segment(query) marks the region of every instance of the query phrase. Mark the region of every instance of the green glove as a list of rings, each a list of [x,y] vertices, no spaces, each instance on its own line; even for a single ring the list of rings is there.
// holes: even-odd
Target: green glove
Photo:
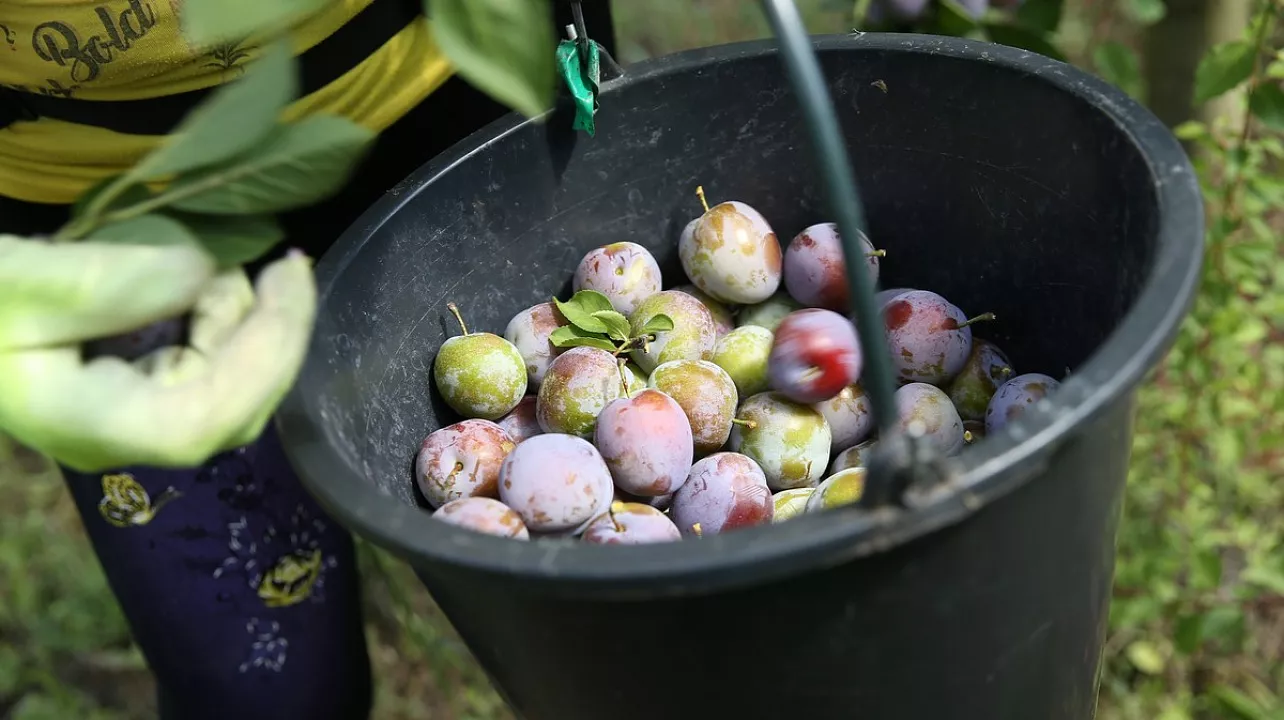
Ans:
[[[216,453],[244,445],[258,437],[303,364],[316,310],[316,290],[309,259],[296,253],[265,267],[254,289],[240,268],[215,275],[214,261],[198,247],[183,245],[135,245],[89,241],[61,244],[0,235],[0,431],[73,469],[87,473],[134,464],[168,467],[198,466]],[[81,344],[191,312],[189,346],[163,348],[133,362],[109,356],[83,361]]]

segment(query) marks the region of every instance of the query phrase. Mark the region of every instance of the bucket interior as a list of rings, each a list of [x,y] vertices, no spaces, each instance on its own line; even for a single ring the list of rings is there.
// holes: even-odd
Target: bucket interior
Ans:
[[[313,352],[296,393],[321,426],[323,438],[363,481],[406,504],[426,506],[411,480],[415,454],[425,434],[458,419],[436,394],[429,377],[437,348],[458,329],[445,304],[456,302],[472,329],[501,333],[513,314],[536,303],[569,296],[571,273],[585,252],[604,244],[629,240],[647,246],[661,262],[667,287],[686,283],[675,251],[680,230],[702,210],[694,190],[701,184],[710,202],[739,199],[763,212],[783,245],[807,225],[833,220],[825,209],[800,110],[771,44],[751,43],[645,62],[605,88],[595,138],[571,133],[568,117],[557,115],[544,124],[502,121],[405,182],[360,221],[319,267],[323,295]],[[1012,49],[968,50],[972,57],[884,40],[878,45],[838,39],[820,44],[820,57],[853,160],[874,246],[885,250],[879,286],[925,288],[943,294],[970,316],[989,311],[999,318],[974,330],[1007,351],[1017,373],[1042,372],[1059,378],[1083,364],[1121,323],[1154,267],[1160,212],[1153,167],[1116,116],[1055,76],[1078,71],[1045,59],[1024,68]]]

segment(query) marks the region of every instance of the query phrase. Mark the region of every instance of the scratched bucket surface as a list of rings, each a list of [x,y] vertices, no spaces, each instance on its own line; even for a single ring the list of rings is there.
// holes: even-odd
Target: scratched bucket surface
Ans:
[[[456,301],[476,328],[499,333],[515,312],[568,290],[570,273],[583,253],[606,242],[637,241],[656,253],[671,283],[680,282],[675,239],[698,210],[692,191],[700,183],[713,200],[739,199],[761,210],[784,240],[826,216],[802,118],[772,41],[699,50],[640,63],[604,86],[595,138],[573,134],[562,110],[540,125],[510,116],[480,131],[414,174],[370,210],[318,264],[321,309],[308,363],[278,417],[283,437],[304,482],[337,520],[410,562],[510,703],[527,720],[706,718],[1084,719],[1092,715],[1112,578],[1114,542],[1129,452],[1136,385],[1169,346],[1193,296],[1202,247],[1201,199],[1191,167],[1179,144],[1155,118],[1120,91],[1069,66],[1024,51],[966,40],[897,34],[817,38],[816,45],[853,159],[874,242],[887,250],[881,285],[933,288],[970,312],[998,314],[983,334],[1005,348],[1019,372],[1071,373],[1052,402],[957,458],[946,487],[912,496],[908,509],[869,514],[851,508],[690,542],[643,547],[557,547],[481,536],[431,521],[412,487],[412,459],[424,434],[457,420],[428,386],[435,349],[453,332],[444,304]]]

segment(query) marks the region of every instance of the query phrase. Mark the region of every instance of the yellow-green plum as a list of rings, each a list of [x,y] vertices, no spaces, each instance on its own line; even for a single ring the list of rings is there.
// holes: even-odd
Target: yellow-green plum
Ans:
[[[732,530],[771,522],[774,510],[771,493],[762,470],[754,461],[745,455],[729,452],[719,452],[697,461],[692,468],[689,478],[675,494],[670,509],[670,517],[684,535],[709,536]]]
[[[677,291],[687,293],[701,302],[709,311],[714,321],[717,335],[720,338],[735,328],[734,314],[725,304],[714,299],[695,286],[689,284],[673,288]]]
[[[671,519],[662,512],[646,504],[614,502],[607,512],[594,519],[585,529],[581,537],[582,541],[594,544],[643,544],[682,540],[681,533]]]
[[[574,347],[558,356],[548,370],[537,397],[536,414],[539,425],[546,433],[564,433],[587,438],[592,438],[598,415],[609,402],[625,395],[616,358],[610,353],[594,347]]]
[[[431,516],[434,520],[481,533],[524,541],[529,539],[529,532],[521,517],[517,512],[495,499],[484,497],[467,497],[454,500],[438,508]]]
[[[675,360],[707,360],[711,358],[716,340],[716,328],[710,312],[701,302],[690,295],[679,291],[671,290],[654,294],[642,302],[629,317],[632,332],[635,336],[640,335],[647,324],[658,315],[666,315],[673,321],[674,329],[655,333],[655,339],[648,342],[644,347],[632,351],[630,356],[643,372],[650,373],[660,364]]]
[[[815,490],[814,488],[796,488],[777,492],[772,497],[774,510],[772,523],[780,523],[795,518],[805,512],[808,500]]]
[[[576,292],[587,289],[602,293],[610,300],[616,311],[627,316],[644,300],[662,289],[661,271],[654,257],[644,246],[630,242],[618,242],[595,249],[586,254],[577,267],[573,279],[573,288]]]
[[[963,422],[948,395],[940,389],[927,383],[916,382],[902,386],[893,394],[897,407],[900,427],[907,432],[917,431],[943,455],[954,455],[961,451],[964,445]]]
[[[876,438],[871,438],[844,450],[835,457],[830,466],[829,471],[831,475],[850,468],[867,468],[878,441]]]
[[[781,284],[782,266],[782,253],[779,240],[768,222],[757,210],[742,202],[730,201],[715,205],[685,227],[679,240],[679,256],[686,275],[695,285],[715,299],[731,304],[746,304],[762,302],[775,293]]]
[[[505,459],[500,472],[500,500],[519,514],[530,531],[540,533],[577,532],[608,508],[613,498],[614,485],[608,467],[595,447],[584,439],[571,435],[550,433],[536,436],[516,446]]]
[[[850,505],[859,501],[863,493],[867,470],[863,468],[850,468],[831,475],[818,486],[807,501],[806,512],[815,512]]]
[[[556,330],[567,322],[555,305],[549,301],[527,308],[513,317],[506,328],[504,338],[515,346],[523,358],[528,376],[528,389],[533,391],[539,386],[548,367],[561,351],[549,341],[549,336]]]
[[[463,497],[498,497],[499,472],[504,459],[516,444],[506,431],[494,422],[478,419],[468,419],[434,431],[425,438],[416,459],[416,477],[421,492],[434,508]]]
[[[713,362],[700,360],[679,360],[661,364],[651,374],[649,384],[674,399],[686,415],[697,455],[702,456],[721,449],[728,440],[738,400],[736,387],[727,373]]]
[[[530,437],[543,433],[536,416],[537,397],[533,395],[526,395],[515,408],[496,423],[507,432],[514,443],[520,443]]]
[[[633,362],[628,362],[625,367],[626,372],[625,381],[627,384],[627,394],[631,396],[640,391],[648,387],[648,376]]]
[[[845,388],[832,398],[815,404],[814,407],[824,415],[829,425],[831,433],[831,453],[839,453],[865,440],[874,429],[874,422],[871,402],[860,384],[856,383]]]
[[[692,431],[686,415],[675,400],[660,390],[646,389],[631,397],[616,399],[606,405],[597,419],[594,442],[611,472],[616,488],[635,495],[653,497],[673,493],[685,482],[694,458]]]
[[[792,401],[780,393],[766,392],[749,397],[742,404],[728,443],[730,448],[751,458],[763,469],[769,487],[774,491],[804,487],[814,487],[823,476],[830,457],[831,433],[827,422],[822,414],[810,406]]]
[[[528,375],[523,357],[512,343],[497,335],[485,332],[469,333],[453,303],[449,306],[456,315],[464,334],[447,339],[440,348],[434,361],[433,374],[436,387],[445,401],[453,410],[466,418],[497,420],[512,410],[525,395],[528,384]]]
[[[746,325],[737,328],[720,338],[715,346],[712,361],[728,373],[736,387],[739,397],[747,397],[769,389],[768,372],[768,362],[773,342],[773,332],[757,325]]]
[[[805,307],[784,292],[779,292],[763,302],[741,308],[737,316],[737,323],[738,327],[751,326],[757,326],[765,328],[774,333],[782,320],[792,312],[803,309]]]

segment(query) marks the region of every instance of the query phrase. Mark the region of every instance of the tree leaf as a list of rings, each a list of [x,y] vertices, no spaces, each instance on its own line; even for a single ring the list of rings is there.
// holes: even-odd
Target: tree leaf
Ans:
[[[1018,22],[1026,28],[1037,33],[1051,33],[1057,30],[1062,16],[1063,0],[1028,0],[1018,9],[1016,17]]]
[[[1174,642],[1177,650],[1184,655],[1191,655],[1198,649],[1203,639],[1203,632],[1204,616],[1201,612],[1180,616],[1175,623]]]
[[[184,245],[199,247],[200,243],[190,230],[178,221],[158,214],[148,214],[120,221],[104,224],[93,232],[88,239],[97,242],[163,247],[173,245]]]
[[[1150,25],[1158,22],[1164,18],[1167,10],[1164,0],[1127,0],[1124,4],[1124,8],[1127,15],[1137,22],[1144,25]]]
[[[567,348],[571,347],[584,346],[596,347],[613,353],[618,348],[611,340],[600,334],[587,332],[568,324],[559,328],[549,335],[549,341],[556,347]]]
[[[210,255],[214,257],[220,269],[248,264],[262,257],[283,239],[284,232],[272,215],[221,216],[184,213],[167,213],[185,225],[199,241]]]
[[[641,331],[643,335],[673,330],[675,326],[671,317],[665,314],[657,314],[645,323]]]
[[[1006,23],[994,22],[985,24],[985,29],[990,40],[996,43],[1024,49],[1041,54],[1054,59],[1065,61],[1064,55],[1042,33],[1023,27]]]
[[[1138,640],[1130,644],[1126,650],[1126,655],[1130,663],[1140,671],[1150,675],[1156,675],[1162,672],[1166,664],[1162,655],[1154,645],[1144,640]]]
[[[1217,685],[1209,689],[1209,694],[1216,698],[1222,706],[1240,720],[1271,720],[1270,715],[1259,703],[1238,689],[1225,685]]]
[[[1254,61],[1255,47],[1249,40],[1239,40],[1219,44],[1210,49],[1201,60],[1196,72],[1194,99],[1197,104],[1202,104],[1229,91],[1248,79],[1252,73]]]
[[[614,310],[610,301],[606,296],[599,292],[591,290],[582,290],[575,293],[570,300],[563,302],[554,297],[553,301],[568,321],[583,330],[594,333],[608,333],[608,327],[604,321],[594,316],[594,313]]]
[[[1284,131],[1284,89],[1275,84],[1265,83],[1258,86],[1254,91],[1250,99],[1250,107],[1254,115],[1264,124],[1272,129]]]
[[[599,311],[592,313],[592,316],[602,321],[607,327],[607,334],[611,337],[621,342],[625,342],[629,339],[630,325],[627,319],[621,314],[613,310]]]
[[[92,186],[81,194],[71,208],[71,217],[81,217],[89,205],[105,190],[118,182],[124,182],[125,173],[121,173],[108,177]],[[132,185],[125,188],[101,210],[108,210],[145,201],[153,195],[144,185]]]
[[[208,47],[220,42],[243,39],[248,36],[269,34],[273,31],[283,29],[300,19],[316,12],[327,4],[327,0],[272,0],[268,3],[261,0],[184,0],[178,13],[181,29],[184,36],[192,46]]]
[[[184,177],[171,185],[157,200],[167,199],[169,207],[199,213],[241,215],[281,212],[321,200],[342,187],[350,171],[368,147],[374,133],[343,118],[318,114],[296,124],[278,126],[265,140],[231,161]]]
[[[553,33],[549,0],[426,0],[435,37],[438,44],[462,77],[495,99],[529,117],[539,115],[551,106],[556,80],[556,37]]]
[[[1140,62],[1133,49],[1117,41],[1107,41],[1098,46],[1093,53],[1093,61],[1098,71],[1105,80],[1114,84],[1133,97],[1139,96],[1141,79]]]
[[[275,127],[280,113],[298,91],[298,71],[288,41],[272,43],[261,59],[251,65],[245,78],[225,85],[189,113],[161,146],[146,157],[127,174],[132,182],[151,180],[223,162],[247,150],[264,139]]]

